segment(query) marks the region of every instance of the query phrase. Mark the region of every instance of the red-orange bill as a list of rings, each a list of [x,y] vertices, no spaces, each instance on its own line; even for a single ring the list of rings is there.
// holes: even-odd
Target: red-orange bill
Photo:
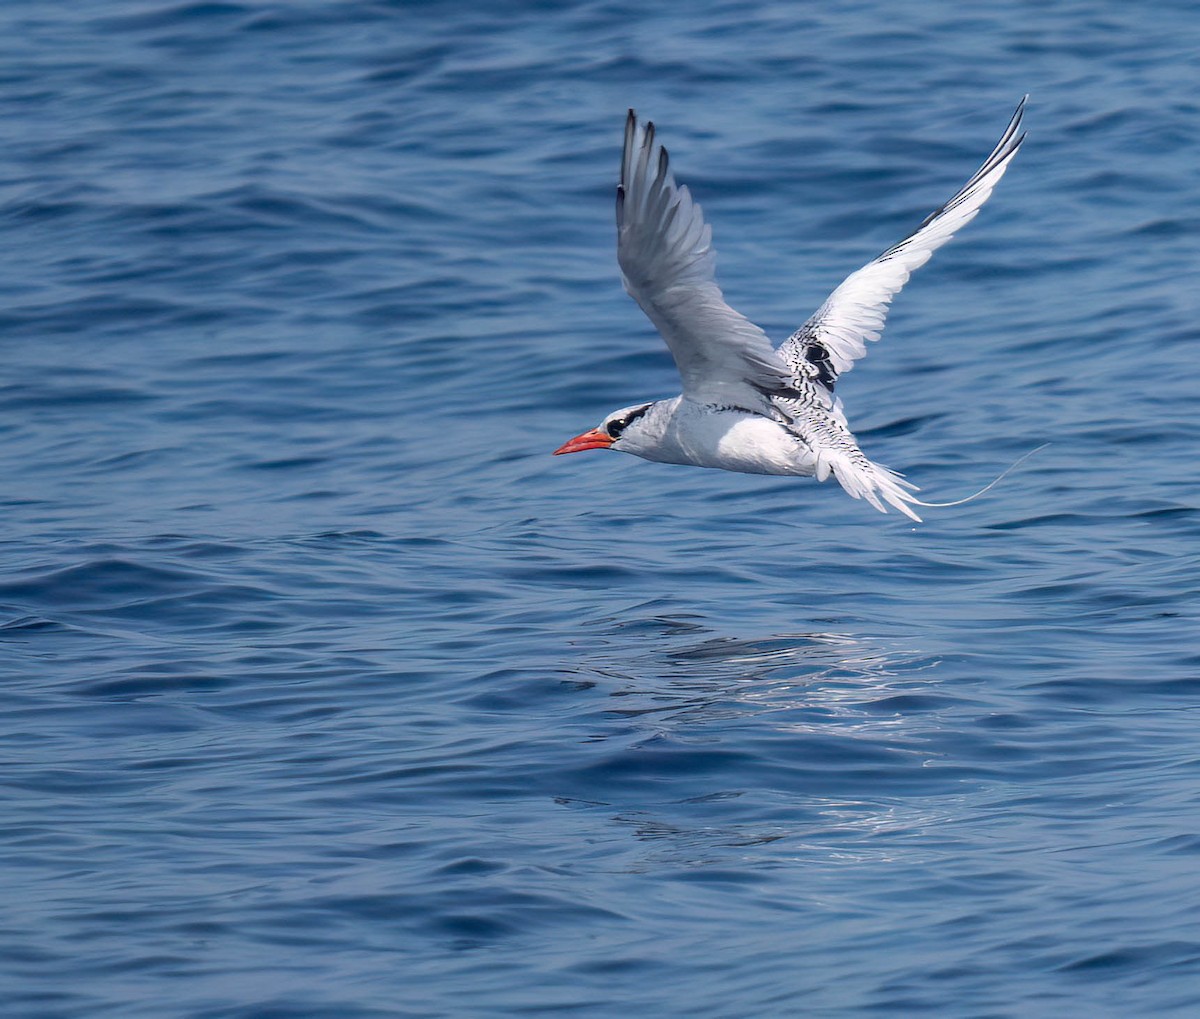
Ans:
[[[582,451],[592,449],[606,448],[612,445],[614,439],[605,432],[598,429],[594,429],[574,437],[555,451],[553,455],[557,455]]]

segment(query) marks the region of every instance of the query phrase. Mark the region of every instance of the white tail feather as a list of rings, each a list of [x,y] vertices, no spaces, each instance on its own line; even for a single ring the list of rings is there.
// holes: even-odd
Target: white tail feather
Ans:
[[[861,457],[855,458],[844,452],[823,451],[818,457],[816,478],[823,480],[820,467],[824,466],[826,477],[830,469],[844,489],[852,498],[865,500],[876,509],[884,513],[888,511],[884,501],[918,523],[921,518],[908,506],[916,499],[910,492],[918,489],[898,473],[882,465],[868,461]]]
[[[961,499],[947,502],[927,502],[909,497],[912,502],[923,507],[932,508],[941,508],[957,506],[972,501],[990,490],[1013,471],[1033,455],[1047,447],[1051,443],[1043,443],[1023,455],[1015,461],[998,476],[982,488],[971,495]]]
[[[994,479],[978,491],[962,499],[946,502],[926,502],[911,494],[920,489],[900,474],[882,465],[868,461],[867,470],[846,456],[822,458],[830,467],[847,494],[856,499],[864,499],[881,512],[887,512],[884,501],[916,522],[921,522],[921,517],[910,507],[941,508],[957,506],[972,501],[989,491],[1029,458],[1050,444],[1045,443],[1024,454]]]

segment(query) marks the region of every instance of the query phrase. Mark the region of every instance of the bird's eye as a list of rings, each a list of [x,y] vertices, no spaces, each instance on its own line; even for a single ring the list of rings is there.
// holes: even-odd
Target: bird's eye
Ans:
[[[605,426],[605,430],[612,439],[618,438],[627,427],[647,413],[650,408],[651,404],[635,408],[622,417],[608,422]]]

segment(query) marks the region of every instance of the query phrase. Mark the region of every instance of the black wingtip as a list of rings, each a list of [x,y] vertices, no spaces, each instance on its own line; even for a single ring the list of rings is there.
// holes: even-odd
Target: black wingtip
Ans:
[[[1029,98],[1028,92],[1021,99],[1017,105],[1010,120],[1010,129],[1015,128],[1021,122],[1026,104]]]
[[[627,173],[628,165],[631,159],[633,143],[636,136],[636,129],[637,123],[636,114],[633,108],[629,108],[625,124],[623,148],[621,162],[620,182],[624,185],[627,181]]]

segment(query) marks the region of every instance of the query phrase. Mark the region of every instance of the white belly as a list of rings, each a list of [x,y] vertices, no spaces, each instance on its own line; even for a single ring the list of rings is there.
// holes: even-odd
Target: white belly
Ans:
[[[692,411],[685,402],[673,417],[658,448],[642,455],[655,461],[707,467],[754,474],[812,476],[815,469],[815,459],[800,439],[777,424],[763,417],[738,411],[717,412],[705,408]]]

